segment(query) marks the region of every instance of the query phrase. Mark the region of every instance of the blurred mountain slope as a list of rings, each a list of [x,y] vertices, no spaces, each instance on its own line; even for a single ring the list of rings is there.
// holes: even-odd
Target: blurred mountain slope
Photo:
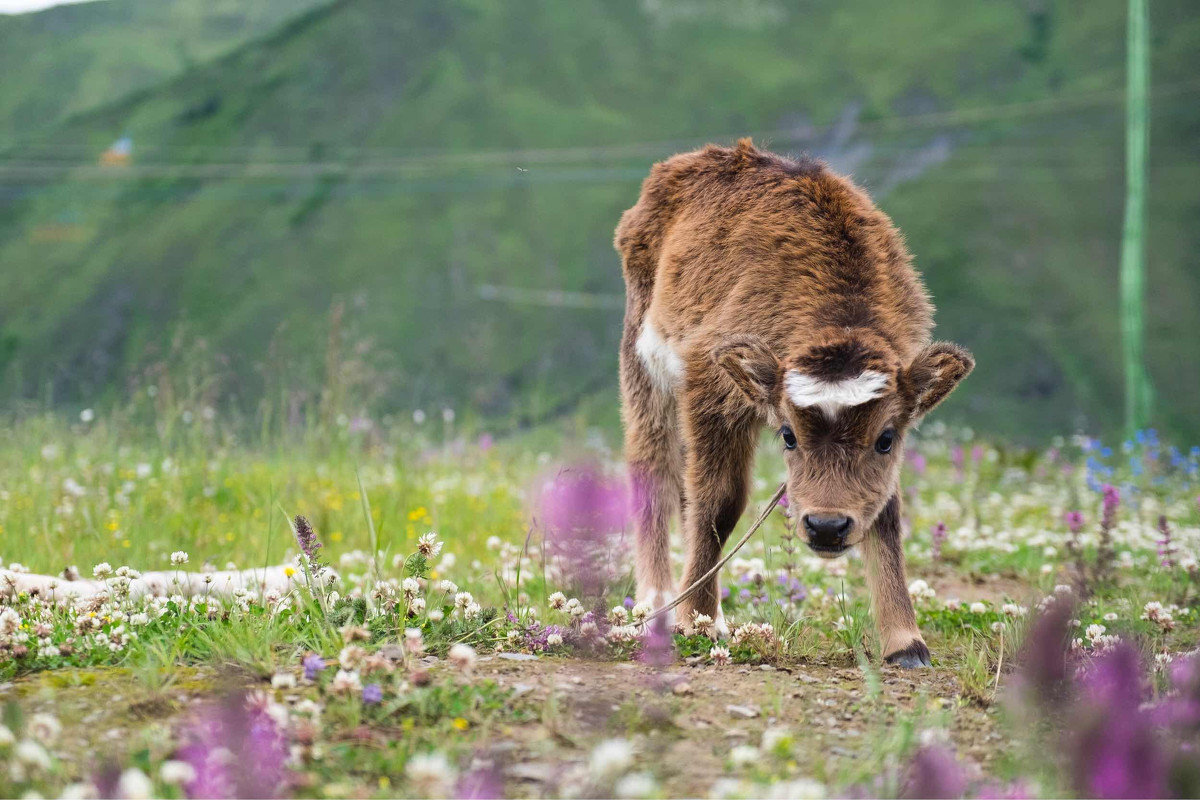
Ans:
[[[277,32],[155,88],[71,120],[11,150],[0,167],[0,267],[7,290],[0,299],[0,364],[9,394],[86,402],[115,387],[183,321],[224,355],[239,395],[253,399],[280,386],[318,385],[325,369],[329,310],[339,301],[373,368],[380,409],[445,402],[521,419],[538,418],[591,396],[612,404],[622,285],[610,234],[650,163],[677,150],[750,133],[769,148],[817,152],[867,185],[904,230],[939,305],[939,334],[974,348],[980,367],[947,412],[983,428],[1034,435],[1117,423],[1120,397],[1116,281],[1123,185],[1122,116],[1124,4],[1118,1],[894,4],[873,0],[835,4],[700,0],[553,3],[548,0],[345,0],[296,18]],[[1185,1],[1155,3],[1149,349],[1165,426],[1196,434],[1200,288],[1197,272],[1200,26]],[[99,156],[121,134],[135,143],[128,166],[100,166]]]
[[[10,143],[15,137],[29,136],[69,116],[111,102],[134,91],[145,89],[230,51],[325,0],[257,0],[251,3],[228,0],[106,0],[99,2],[59,6],[35,13],[0,17],[0,75],[4,76],[0,97],[0,143]]]

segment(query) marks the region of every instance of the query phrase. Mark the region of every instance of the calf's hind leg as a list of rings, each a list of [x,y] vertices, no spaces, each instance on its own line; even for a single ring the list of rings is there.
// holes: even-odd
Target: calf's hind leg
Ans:
[[[638,328],[627,325],[622,345],[620,362],[623,418],[625,430],[625,456],[632,485],[636,556],[637,600],[647,602],[657,610],[675,598],[670,556],[669,525],[680,505],[682,484],[682,458],[675,399],[667,390],[654,384],[635,350]]]
[[[907,668],[931,666],[930,652],[917,626],[914,609],[908,592],[902,550],[900,520],[901,510],[899,494],[889,500],[863,543],[863,553],[867,568],[873,611],[879,628],[884,660],[888,663]]]

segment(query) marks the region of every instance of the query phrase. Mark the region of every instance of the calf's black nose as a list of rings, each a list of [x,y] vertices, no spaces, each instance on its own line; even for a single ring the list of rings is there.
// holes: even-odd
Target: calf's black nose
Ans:
[[[819,547],[837,547],[844,546],[845,540],[851,526],[851,521],[848,516],[834,514],[809,514],[804,517],[804,525],[810,539],[811,543]]]

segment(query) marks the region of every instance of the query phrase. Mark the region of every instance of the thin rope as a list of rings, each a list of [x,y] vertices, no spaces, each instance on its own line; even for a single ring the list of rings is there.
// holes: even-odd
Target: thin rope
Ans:
[[[689,598],[706,582],[719,572],[746,543],[762,525],[783,496],[786,490],[786,484],[781,484],[752,525],[726,556],[667,605],[651,614],[645,621],[647,625],[670,611]]]

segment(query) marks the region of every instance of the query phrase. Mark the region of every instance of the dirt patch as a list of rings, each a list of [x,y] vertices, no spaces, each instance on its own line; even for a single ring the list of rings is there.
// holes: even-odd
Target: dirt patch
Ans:
[[[526,784],[525,793],[538,793],[538,784],[549,784],[561,764],[582,761],[596,742],[611,736],[640,737],[642,757],[661,774],[667,796],[706,796],[715,781],[726,775],[729,750],[739,744],[758,744],[766,727],[786,726],[793,732],[796,744],[795,774],[834,783],[856,763],[870,758],[892,720],[911,712],[929,712],[932,720],[944,708],[951,739],[976,770],[985,774],[999,750],[994,716],[964,700],[956,677],[936,669],[913,672],[884,668],[875,680],[860,670],[826,666],[807,666],[790,669],[738,666],[680,665],[661,670],[640,664],[553,659],[513,663],[494,657],[479,664],[479,674],[513,690],[519,698],[552,711],[524,727],[507,748],[510,760],[508,778]]]
[[[967,572],[952,565],[939,564],[922,570],[921,575],[936,591],[939,597],[945,599],[956,598],[965,602],[985,601],[999,603],[1010,600],[1027,605],[1041,596],[1037,587],[1014,571],[991,573]]]

